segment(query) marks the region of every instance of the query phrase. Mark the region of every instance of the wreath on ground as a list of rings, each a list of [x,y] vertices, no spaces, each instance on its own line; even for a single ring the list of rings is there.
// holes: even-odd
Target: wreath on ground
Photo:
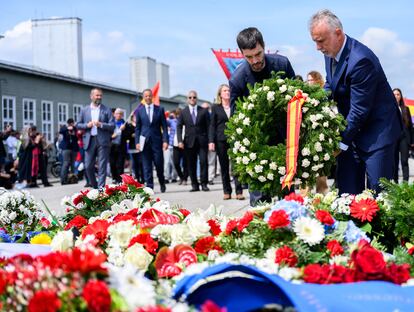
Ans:
[[[272,78],[248,87],[251,95],[239,99],[236,104],[236,113],[232,116],[227,124],[226,134],[230,145],[229,155],[233,163],[233,170],[242,183],[247,183],[252,190],[258,190],[273,196],[283,196],[282,183],[286,174],[286,140],[274,138],[286,137],[288,103],[298,94],[302,94],[305,101],[302,106],[302,120],[300,126],[297,154],[295,183],[304,186],[314,186],[317,176],[326,176],[330,174],[331,168],[335,164],[334,152],[339,149],[340,134],[345,128],[345,120],[337,111],[335,102],[328,99],[328,93],[318,85],[309,85],[303,81],[281,78],[282,72],[272,73]],[[279,140],[284,142],[276,145]]]

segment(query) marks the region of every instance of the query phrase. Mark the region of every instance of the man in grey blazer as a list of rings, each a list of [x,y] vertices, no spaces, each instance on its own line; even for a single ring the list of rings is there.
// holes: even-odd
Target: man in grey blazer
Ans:
[[[114,130],[115,126],[112,114],[111,109],[101,104],[102,100],[102,90],[98,88],[93,88],[90,93],[91,103],[90,105],[83,108],[78,119],[77,128],[85,131],[83,135],[83,140],[85,152],[85,161],[86,173],[90,183],[93,188],[100,188],[104,187],[106,178],[108,160],[110,152],[111,136]],[[98,184],[95,175],[95,168],[96,158],[98,158]]]

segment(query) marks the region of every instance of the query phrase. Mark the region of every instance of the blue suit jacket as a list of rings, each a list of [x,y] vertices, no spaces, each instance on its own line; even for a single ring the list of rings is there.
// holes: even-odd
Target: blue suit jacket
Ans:
[[[342,135],[342,142],[347,145],[355,144],[356,147],[366,152],[371,152],[397,141],[402,132],[402,123],[400,113],[392,91],[379,61],[375,54],[363,44],[352,38],[347,36],[347,41],[333,76],[331,72],[332,58],[325,57],[325,66],[327,74],[325,88],[331,91],[333,99],[338,103],[338,110],[346,119],[348,124]]]
[[[100,105],[99,120],[102,124],[102,127],[97,129],[98,130],[97,135],[98,144],[102,146],[110,146],[111,142],[111,137],[113,133],[115,127],[111,109],[102,104]],[[91,120],[91,109],[90,105],[89,105],[81,109],[80,115],[78,121],[76,125],[78,129],[86,130],[83,135],[84,149],[86,150],[89,145],[91,134],[91,128],[88,128],[87,125]]]
[[[166,118],[165,117],[164,108],[154,105],[154,108],[152,122],[150,122],[149,118],[145,109],[145,105],[140,105],[135,113],[136,119],[135,139],[135,143],[138,144],[141,135],[145,137],[147,143],[150,139],[152,144],[158,145],[162,145],[163,142],[168,143],[169,141]]]

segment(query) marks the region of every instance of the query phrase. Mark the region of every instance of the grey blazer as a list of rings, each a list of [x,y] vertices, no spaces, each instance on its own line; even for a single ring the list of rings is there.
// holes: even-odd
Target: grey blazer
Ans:
[[[99,120],[102,124],[102,127],[98,128],[97,136],[98,144],[102,146],[110,146],[111,142],[111,136],[113,132],[115,127],[114,120],[112,114],[111,109],[101,104],[100,107]],[[84,150],[88,148],[90,140],[91,134],[91,128],[88,128],[87,125],[91,120],[91,109],[90,104],[81,110],[77,124],[77,128],[85,131],[83,135]]]

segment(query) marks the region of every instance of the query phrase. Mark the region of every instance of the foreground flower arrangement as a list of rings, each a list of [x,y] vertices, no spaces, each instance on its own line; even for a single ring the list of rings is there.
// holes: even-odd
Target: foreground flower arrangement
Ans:
[[[61,222],[64,230],[57,232],[51,243],[54,253],[36,258],[18,257],[6,260],[0,273],[0,292],[3,306],[14,310],[19,306],[32,311],[64,311],[68,310],[113,311],[167,311],[167,307],[186,312],[191,307],[171,300],[173,286],[184,277],[201,272],[209,266],[221,263],[246,264],[295,282],[327,284],[380,280],[400,284],[411,284],[414,273],[414,249],[410,243],[414,242],[410,232],[404,232],[393,213],[400,210],[393,206],[397,186],[390,184],[387,191],[376,199],[369,191],[356,196],[348,195],[339,196],[336,192],[304,198],[294,193],[271,205],[263,206],[247,211],[241,217],[231,217],[223,215],[220,210],[212,206],[208,210],[191,212],[181,208],[173,207],[167,202],[152,198],[152,190],[144,188],[128,176],[124,176],[123,184],[115,186],[107,186],[104,190],[91,194],[85,191],[64,200],[68,213]],[[49,310],[37,310],[29,307],[50,301]],[[400,235],[391,243],[389,235],[395,228]],[[409,224],[413,217],[406,215],[405,219]],[[36,285],[29,290],[23,290],[30,285]],[[159,310],[147,310],[158,305]],[[208,302],[206,309],[215,305]],[[145,292],[145,297],[137,295]]]

